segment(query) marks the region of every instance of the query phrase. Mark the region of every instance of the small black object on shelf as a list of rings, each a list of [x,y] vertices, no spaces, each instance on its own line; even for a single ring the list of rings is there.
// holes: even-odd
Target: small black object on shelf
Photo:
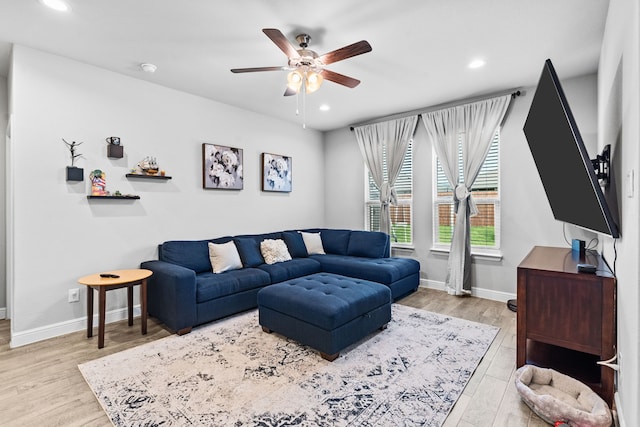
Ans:
[[[129,199],[131,200],[140,199],[140,196],[136,195],[117,195],[119,196],[113,195],[87,195],[87,199]]]
[[[130,173],[126,174],[127,179],[128,178],[137,178],[148,179],[165,180],[169,180],[173,178],[171,176],[161,175],[160,175],[138,174],[134,173]]]
[[[105,278],[119,278],[120,276],[116,274],[108,273],[102,273],[101,272],[100,277]]]

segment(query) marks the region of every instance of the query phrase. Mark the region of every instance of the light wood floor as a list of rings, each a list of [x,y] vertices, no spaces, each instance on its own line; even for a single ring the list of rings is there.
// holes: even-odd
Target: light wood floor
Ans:
[[[107,426],[111,425],[77,367],[78,364],[170,335],[153,318],[149,319],[147,336],[140,335],[139,317],[130,329],[124,321],[106,325],[105,348],[97,350],[97,336],[87,339],[84,331],[9,350],[9,320],[0,320],[0,426]],[[520,400],[513,384],[516,350],[516,315],[507,309],[506,304],[472,297],[454,297],[440,291],[420,288],[417,292],[402,300],[401,304],[501,327],[500,331],[445,423],[445,427],[526,426],[548,426]]]

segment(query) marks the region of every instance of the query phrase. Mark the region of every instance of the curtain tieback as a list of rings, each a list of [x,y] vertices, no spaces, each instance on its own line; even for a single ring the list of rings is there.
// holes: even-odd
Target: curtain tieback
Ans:
[[[380,191],[380,200],[383,205],[387,205],[391,204],[396,205],[397,203],[397,197],[395,189],[391,186],[390,186],[388,182],[384,182],[381,186]]]
[[[477,206],[469,190],[463,182],[462,184],[458,184],[455,188],[454,193],[454,200],[457,206],[459,201],[466,200],[468,205],[470,209],[470,216],[476,216],[479,212]]]

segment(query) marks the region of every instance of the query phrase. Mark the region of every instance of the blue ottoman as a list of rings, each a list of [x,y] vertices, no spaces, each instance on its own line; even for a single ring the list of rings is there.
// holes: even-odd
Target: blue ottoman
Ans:
[[[387,286],[374,282],[352,278],[330,273],[318,273],[267,286],[261,289],[257,295],[259,322],[265,332],[276,332],[318,350],[324,359],[332,361],[338,357],[341,350],[365,337],[377,329],[383,329],[391,319],[391,291]]]

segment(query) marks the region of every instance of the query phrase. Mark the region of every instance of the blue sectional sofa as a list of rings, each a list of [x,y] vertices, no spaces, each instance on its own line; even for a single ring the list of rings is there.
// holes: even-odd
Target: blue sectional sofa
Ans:
[[[390,257],[389,237],[386,233],[353,230],[331,229],[304,229],[308,233],[319,233],[325,254],[309,254],[301,234],[296,230],[292,230],[254,235],[227,236],[208,240],[168,241],[158,245],[158,260],[143,261],[140,267],[154,272],[148,280],[148,313],[161,321],[171,330],[179,334],[189,333],[192,327],[257,307],[257,293],[263,287],[293,279],[319,273],[329,273],[376,282],[388,286],[394,301],[416,290],[419,284],[420,263],[414,259]],[[209,256],[209,243],[221,244],[234,241],[243,267],[214,274]],[[285,242],[292,259],[267,265],[260,251],[260,243],[266,239],[279,239]]]

